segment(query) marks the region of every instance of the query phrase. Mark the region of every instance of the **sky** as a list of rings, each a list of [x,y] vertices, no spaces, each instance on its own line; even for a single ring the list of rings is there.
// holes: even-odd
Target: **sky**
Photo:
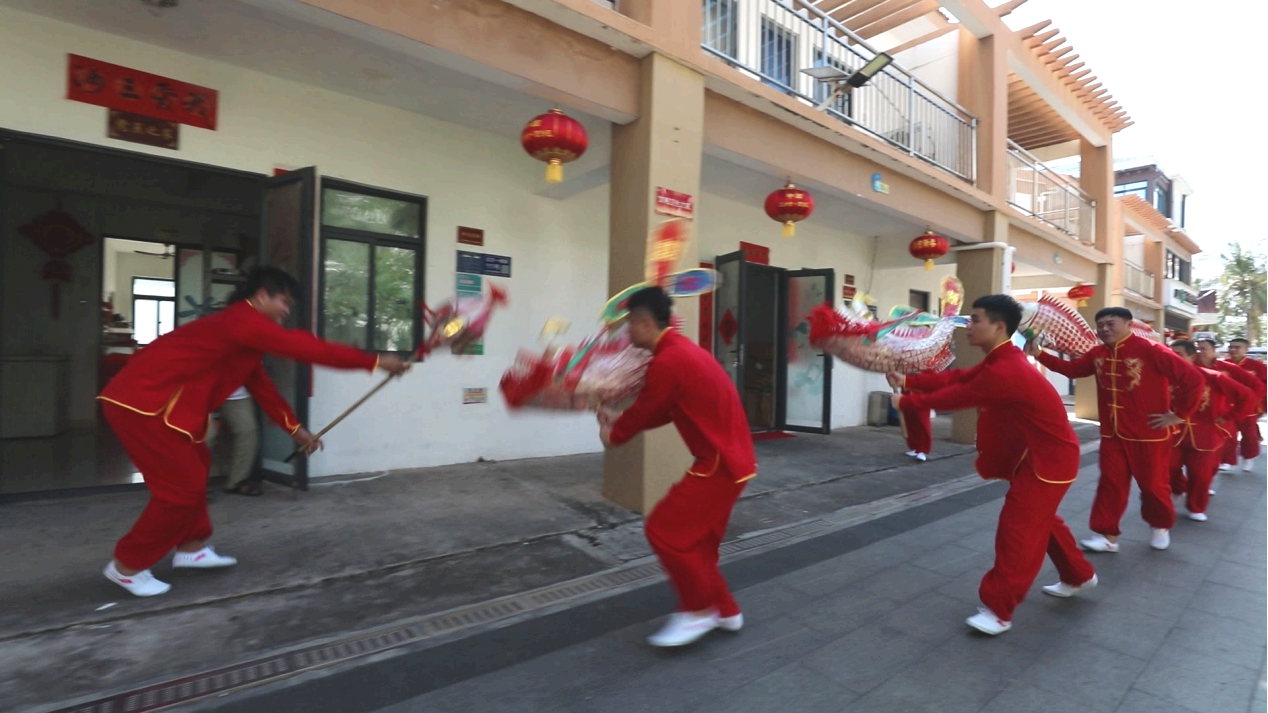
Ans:
[[[1219,254],[1231,240],[1262,253],[1268,250],[1268,227],[1260,223],[1268,213],[1268,189],[1261,193],[1256,186],[1268,178],[1258,173],[1268,155],[1268,103],[1265,74],[1268,64],[1268,38],[1261,33],[1268,19],[1268,2],[1251,0],[1031,0],[1004,19],[1015,30],[1049,19],[1069,44],[1136,123],[1114,136],[1115,158],[1152,156],[1167,174],[1180,174],[1196,192],[1187,200],[1186,231],[1204,250],[1193,265],[1196,277],[1215,277],[1221,270]],[[1001,0],[987,0],[993,7]]]

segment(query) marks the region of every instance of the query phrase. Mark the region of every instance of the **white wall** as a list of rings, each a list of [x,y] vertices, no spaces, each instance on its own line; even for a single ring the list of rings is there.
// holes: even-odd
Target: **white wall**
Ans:
[[[788,239],[781,238],[781,226],[768,218],[760,204],[750,205],[710,195],[704,187],[697,208],[697,229],[700,260],[711,261],[715,256],[737,251],[741,240],[770,247],[770,265],[791,269],[810,268],[832,268],[835,272],[834,307],[840,307],[844,274],[854,274],[856,288],[871,295],[876,301],[880,318],[884,318],[892,307],[907,304],[910,289],[930,291],[931,308],[936,309],[941,280],[945,275],[954,274],[954,265],[927,272],[913,259],[914,267],[871,271],[874,239],[836,229],[811,218],[798,224],[795,237]],[[833,367],[831,424],[834,429],[866,423],[867,393],[875,390],[888,391],[883,375],[866,372],[836,360]]]
[[[520,346],[534,346],[544,320],[557,314],[573,320],[572,340],[593,331],[597,310],[606,300],[608,188],[602,186],[562,202],[537,196],[542,183],[542,165],[526,156],[516,141],[231,66],[0,8],[0,65],[23,70],[0,73],[0,123],[2,127],[266,174],[276,166],[316,166],[322,175],[429,197],[426,300],[435,303],[453,295],[457,225],[486,230],[486,252],[512,256],[511,307],[496,317],[486,341],[486,355],[462,359],[438,356],[381,392],[328,437],[327,450],[311,459],[310,471],[314,476],[528,456],[545,456],[597,450],[597,432],[592,415],[508,415],[497,392],[498,380]],[[219,131],[182,127],[179,153],[104,139],[106,109],[64,100],[67,52],[158,72],[220,90]],[[309,419],[315,429],[332,419],[377,382],[377,377],[318,369]],[[462,406],[462,387],[488,388],[489,404]],[[605,136],[598,136],[591,147],[609,145]],[[96,276],[89,281],[90,294],[98,294]]]
[[[959,46],[959,34],[954,31],[896,55],[895,62],[907,69],[925,83],[949,99],[958,102]]]

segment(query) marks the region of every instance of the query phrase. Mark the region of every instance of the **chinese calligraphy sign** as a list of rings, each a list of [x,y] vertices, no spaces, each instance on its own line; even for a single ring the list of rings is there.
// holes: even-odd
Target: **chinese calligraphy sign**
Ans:
[[[70,54],[68,58],[67,99],[170,122],[181,123],[200,128],[215,130],[217,123],[218,92],[212,89],[81,56]]]
[[[175,150],[179,148],[179,127],[178,123],[111,109],[108,118],[108,138],[121,140]]]

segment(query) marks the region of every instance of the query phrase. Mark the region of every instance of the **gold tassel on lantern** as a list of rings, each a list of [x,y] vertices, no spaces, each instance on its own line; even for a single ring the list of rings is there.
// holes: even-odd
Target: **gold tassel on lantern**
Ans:
[[[1080,299],[1077,303],[1078,308],[1082,308],[1087,307],[1087,301],[1082,299]]]
[[[563,179],[563,169],[562,162],[558,159],[551,159],[548,163],[546,171],[546,182],[553,184],[560,183]]]
[[[787,221],[783,224],[782,235],[785,238],[791,238],[795,236],[795,223],[792,221]]]
[[[926,259],[924,263],[924,271],[932,271],[935,265],[934,261],[931,259]]]

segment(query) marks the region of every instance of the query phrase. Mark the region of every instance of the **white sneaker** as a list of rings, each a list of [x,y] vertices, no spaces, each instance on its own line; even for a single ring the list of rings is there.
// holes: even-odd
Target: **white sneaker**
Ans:
[[[176,552],[172,563],[175,568],[191,568],[206,569],[227,567],[237,565],[237,560],[232,557],[217,554],[210,546],[206,546],[200,550],[192,553]]]
[[[1219,466],[1219,470],[1222,471],[1226,472],[1231,470],[1231,465],[1226,463]]]
[[[1254,460],[1245,460],[1241,469],[1245,472],[1252,472],[1254,469]]]
[[[1216,492],[1214,488],[1210,488],[1208,491],[1208,495],[1213,497],[1216,493]]]
[[[1080,542],[1081,546],[1085,549],[1092,551],[1100,552],[1115,553],[1119,551],[1119,545],[1114,542],[1110,542],[1105,536],[1097,534],[1090,538]]]
[[[1153,528],[1151,531],[1150,545],[1153,549],[1164,550],[1168,548],[1170,543],[1169,530],[1167,529]]]
[[[1208,521],[1208,516],[1204,513],[1192,513],[1192,512],[1188,514],[1188,519],[1199,522],[1204,522]]]
[[[1062,582],[1042,587],[1044,593],[1054,596],[1065,598],[1071,597],[1083,590],[1092,588],[1097,586],[1098,582],[1098,577],[1094,574],[1092,578],[1086,582],[1080,585],[1073,585]]]
[[[920,462],[927,462],[927,455],[923,453],[917,453],[915,456],[916,460]]]
[[[660,647],[673,647],[686,645],[692,643],[719,626],[719,619],[716,613],[702,615],[686,612],[676,612],[670,616],[662,629],[647,639],[649,644]]]
[[[742,613],[729,617],[720,617],[718,620],[718,628],[732,632],[739,631],[742,627],[744,622]]]
[[[978,613],[966,619],[966,623],[971,627],[986,634],[994,636],[1007,631],[1011,628],[1011,622],[1001,621],[996,614],[988,608],[980,608]]]
[[[135,596],[146,597],[163,594],[170,590],[170,585],[155,578],[149,570],[144,570],[132,575],[123,575],[119,573],[113,560],[102,570],[106,578],[122,587]]]
[[[916,458],[919,454],[919,452],[914,450],[908,450],[905,455],[912,458]]]

